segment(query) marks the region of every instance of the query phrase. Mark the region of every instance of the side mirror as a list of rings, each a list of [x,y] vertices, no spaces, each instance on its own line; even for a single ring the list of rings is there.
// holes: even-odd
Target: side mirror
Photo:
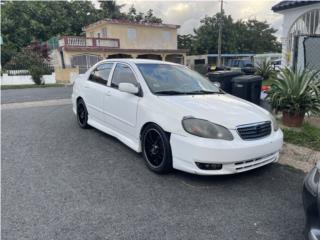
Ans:
[[[135,84],[129,83],[120,83],[118,87],[118,88],[120,91],[129,93],[134,94],[138,94],[139,92],[139,88],[134,85]]]

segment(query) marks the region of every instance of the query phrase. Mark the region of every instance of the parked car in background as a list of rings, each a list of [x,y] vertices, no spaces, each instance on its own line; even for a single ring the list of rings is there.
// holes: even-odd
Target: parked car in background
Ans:
[[[249,59],[230,59],[227,64],[228,67],[233,68],[240,68],[242,72],[244,72],[246,74],[254,74],[255,72],[255,68],[251,60]]]
[[[282,69],[281,60],[282,59],[278,59],[271,62],[271,64],[272,66],[275,71],[280,71]]]
[[[320,180],[319,182],[320,176],[320,161],[307,175],[304,181],[303,192],[303,203],[306,216],[305,236],[307,240],[320,240]]]
[[[269,112],[251,103],[223,92],[206,78],[182,65],[154,60],[132,59],[111,59],[99,62],[87,71],[85,75],[74,82],[72,98],[73,110],[77,117],[78,123],[82,128],[86,128],[90,125],[117,138],[125,144],[137,152],[141,152],[148,167],[154,172],[161,173],[169,171],[173,168],[191,173],[204,175],[227,174],[243,172],[277,161],[283,140],[283,135],[275,120]]]

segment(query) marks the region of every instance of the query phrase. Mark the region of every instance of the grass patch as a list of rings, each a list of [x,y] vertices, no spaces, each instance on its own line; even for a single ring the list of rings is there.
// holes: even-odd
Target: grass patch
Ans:
[[[63,87],[67,85],[63,84],[46,84],[42,85],[30,84],[26,84],[24,85],[3,85],[1,86],[1,90],[12,89],[16,89],[33,88],[39,88],[56,87]]]
[[[298,131],[293,129],[285,128],[282,129],[284,134],[284,141],[294,144],[310,148],[315,150],[320,151],[320,128],[318,128],[314,127],[309,124],[305,123]]]

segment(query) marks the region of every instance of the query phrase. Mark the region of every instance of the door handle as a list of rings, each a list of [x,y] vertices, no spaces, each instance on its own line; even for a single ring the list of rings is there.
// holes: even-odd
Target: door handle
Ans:
[[[111,93],[110,92],[106,92],[105,95],[107,96],[111,96]]]
[[[87,85],[86,85],[83,87],[88,89],[91,88]]]

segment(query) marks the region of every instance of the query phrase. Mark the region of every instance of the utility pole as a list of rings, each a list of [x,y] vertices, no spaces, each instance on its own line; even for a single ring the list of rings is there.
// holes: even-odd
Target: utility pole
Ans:
[[[220,10],[219,27],[218,44],[218,53],[217,66],[220,67],[221,67],[221,53],[222,37],[222,32],[223,16],[223,0],[220,0],[221,5],[220,6],[221,9]]]

